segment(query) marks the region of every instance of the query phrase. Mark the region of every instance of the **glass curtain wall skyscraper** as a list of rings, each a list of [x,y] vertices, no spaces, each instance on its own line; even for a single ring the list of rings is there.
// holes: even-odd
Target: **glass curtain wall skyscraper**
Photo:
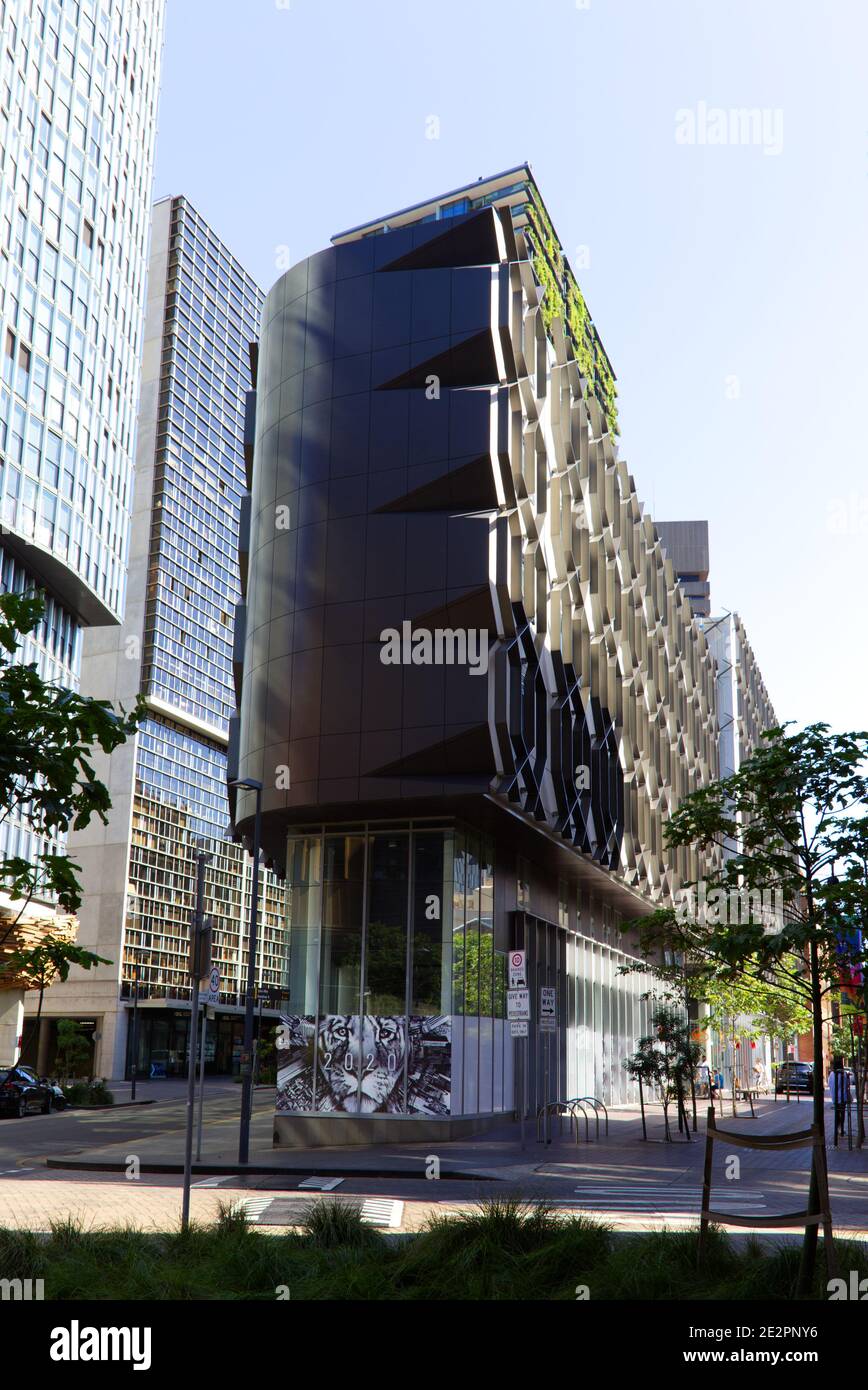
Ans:
[[[172,1075],[185,1067],[189,1017],[188,953],[197,849],[211,855],[206,874],[206,910],[214,924],[214,958],[221,975],[221,1002],[208,1033],[207,1068],[224,1074],[239,1069],[251,881],[250,858],[227,837],[226,766],[227,729],[235,700],[232,665],[234,612],[241,591],[236,559],[239,509],[245,489],[244,410],[250,383],[249,343],[258,335],[263,294],[186,198],[165,198],[154,206],[126,616],[123,627],[85,642],[82,683],[88,693],[111,694],[127,707],[141,693],[147,712],[135,742],[116,751],[103,770],[114,802],[109,825],[76,833],[70,841],[85,873],[80,936],[112,962],[50,991],[39,1061],[50,1059],[53,1015],[86,1017],[99,1034],[94,1065],[100,1074],[121,1076],[131,1060],[127,1025],[135,970],[140,1001],[138,1075]],[[263,870],[260,904],[259,983],[276,987],[283,976],[283,889]],[[271,1014],[271,999],[262,998],[264,1016]]]
[[[83,629],[118,623],[123,607],[149,231],[152,174],[163,30],[164,0],[83,0],[74,4],[40,0],[0,0],[0,541],[0,584],[5,592],[40,588],[46,595],[45,616],[21,653],[24,660],[35,660],[43,676],[74,688],[79,682]],[[7,817],[0,826],[0,853],[33,859],[53,846],[41,842],[23,822]],[[0,991],[0,1059],[16,1051],[22,1001],[16,990]],[[52,920],[52,903],[33,903],[18,926],[28,941],[28,922]],[[6,900],[0,910],[7,921],[21,909]]]

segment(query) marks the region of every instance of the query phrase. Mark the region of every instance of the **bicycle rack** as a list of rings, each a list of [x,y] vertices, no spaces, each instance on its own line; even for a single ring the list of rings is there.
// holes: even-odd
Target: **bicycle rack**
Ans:
[[[588,1121],[588,1116],[579,1100],[556,1100],[539,1107],[537,1114],[537,1142],[542,1142],[541,1131],[544,1118],[547,1112],[552,1113],[559,1119],[559,1133],[562,1132],[562,1121],[565,1116],[569,1116],[575,1126],[575,1141],[578,1145],[579,1139],[577,1106],[582,1106],[581,1110],[582,1116],[585,1120],[586,1142],[590,1141]]]
[[[585,1142],[590,1142],[589,1130],[587,1113],[584,1108],[584,1101],[578,1098],[568,1102],[570,1109],[574,1116],[576,1121],[576,1141],[578,1144],[578,1118],[576,1114],[576,1106],[581,1107],[581,1112],[585,1122]]]
[[[547,1112],[556,1116],[559,1122],[559,1133],[562,1133],[562,1123],[564,1118],[569,1116],[575,1124],[575,1142],[579,1143],[578,1112],[580,1112],[585,1124],[585,1142],[590,1142],[589,1118],[586,1106],[591,1107],[595,1124],[595,1137],[599,1141],[600,1133],[600,1111],[603,1112],[605,1123],[605,1136],[609,1134],[609,1123],[608,1110],[604,1103],[595,1097],[586,1097],[551,1101],[539,1108],[537,1114],[537,1142],[542,1142],[541,1133],[544,1118]]]
[[[593,1106],[596,1129],[596,1136],[599,1141],[599,1110],[603,1111],[605,1119],[605,1135],[608,1136],[609,1132],[609,1121],[607,1109],[603,1102],[594,1097],[588,1096],[581,1099],[578,1103],[588,1104]]]

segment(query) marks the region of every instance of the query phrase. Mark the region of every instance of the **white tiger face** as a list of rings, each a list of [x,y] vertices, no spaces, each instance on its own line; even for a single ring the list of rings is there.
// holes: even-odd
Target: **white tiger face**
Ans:
[[[407,1041],[403,1019],[391,1016],[332,1015],[324,1019],[320,1027],[318,1044],[321,1070],[337,1108],[350,1112],[371,1113],[389,1108],[388,1102],[396,1088],[402,1088]],[[361,1064],[361,1084],[359,1078]]]

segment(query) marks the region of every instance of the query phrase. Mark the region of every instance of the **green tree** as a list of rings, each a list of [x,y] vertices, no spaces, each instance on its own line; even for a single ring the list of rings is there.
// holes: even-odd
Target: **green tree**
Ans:
[[[702,978],[694,984],[694,997],[707,1006],[709,1012],[695,1025],[705,1031],[713,1031],[732,1040],[740,1039],[750,1041],[764,1037],[787,1044],[794,1036],[811,1032],[811,1014],[805,1004],[782,991],[771,973],[770,979],[727,978]],[[735,1088],[733,1088],[733,1110],[735,1106]]]
[[[858,873],[855,827],[863,827],[868,793],[868,732],[831,733],[827,724],[817,723],[793,733],[789,725],[770,730],[736,774],[686,796],[665,827],[667,844],[713,852],[714,867],[705,880],[706,899],[727,910],[699,916],[676,907],[663,909],[638,922],[644,954],[671,960],[680,978],[687,968],[696,991],[705,981],[742,979],[755,982],[770,982],[810,1013],[814,1063],[813,1117],[818,1127],[824,1124],[822,1027],[824,1000],[840,990],[842,969],[863,969],[866,959],[864,943],[851,927],[868,919],[868,881]],[[818,1230],[814,1225],[806,1230],[802,1284],[812,1276]],[[834,872],[837,863],[845,864],[843,878]],[[780,910],[770,920],[767,904]]]
[[[687,1090],[692,1082],[701,1053],[699,1045],[691,1041],[689,1023],[678,1009],[663,1005],[654,1010],[651,1021],[653,1033],[639,1039],[637,1051],[622,1064],[631,1077],[656,1094],[663,1108],[665,1136],[668,1142],[672,1139],[668,1118],[670,1105],[676,1101],[689,1140],[685,1101]]]
[[[76,965],[87,970],[98,964],[110,964],[108,960],[73,942],[48,934],[35,946],[13,950],[4,959],[3,970],[24,980],[29,987],[36,987],[39,991],[38,1006],[33,1025],[33,1032],[38,1039],[45,990],[58,976],[62,982],[67,980],[71,966]]]
[[[57,1029],[56,1062],[59,1075],[68,1081],[76,1075],[80,1066],[88,1064],[91,1056],[91,1047],[89,1041],[82,1032],[79,1024],[76,1020],[62,1018],[58,1020]]]
[[[35,665],[14,660],[25,636],[36,628],[44,613],[44,599],[39,593],[0,594],[0,820],[21,817],[37,835],[49,839],[86,826],[95,814],[106,823],[110,802],[108,790],[96,776],[91,758],[94,748],[109,754],[136,730],[142,713],[141,701],[130,715],[117,714],[107,701],[86,698],[56,683],[44,680]],[[0,889],[21,905],[17,915],[0,927],[0,951],[11,936],[31,899],[56,899],[61,908],[72,913],[80,906],[81,896],[78,868],[66,853],[48,851],[31,860],[17,856],[0,857]]]

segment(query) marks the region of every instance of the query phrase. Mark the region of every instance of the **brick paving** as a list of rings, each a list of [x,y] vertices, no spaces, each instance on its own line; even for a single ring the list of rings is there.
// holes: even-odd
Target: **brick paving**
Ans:
[[[401,1231],[417,1230],[435,1212],[459,1210],[495,1194],[550,1201],[566,1210],[588,1210],[621,1230],[680,1228],[695,1222],[704,1153],[704,1104],[699,1106],[700,1130],[689,1144],[677,1134],[672,1144],[663,1143],[660,1110],[648,1111],[649,1143],[642,1142],[639,1112],[628,1108],[611,1112],[609,1137],[579,1145],[564,1131],[548,1146],[536,1143],[535,1126],[527,1125],[525,1149],[520,1148],[518,1126],[512,1123],[483,1137],[436,1146],[444,1178],[426,1182],[423,1171],[433,1145],[400,1144],[306,1151],[271,1149],[271,1093],[257,1092],[251,1144],[251,1164],[278,1170],[267,1174],[239,1171],[236,1160],[239,1089],[215,1087],[207,1103],[202,1166],[195,1174],[190,1208],[194,1221],[214,1222],[222,1202],[253,1200],[255,1225],[276,1232],[300,1210],[297,1203],[323,1200],[323,1194],[297,1191],[307,1174],[340,1174],[339,1196],[349,1199],[369,1197],[402,1202]],[[173,1230],[180,1220],[181,1175],[147,1173],[147,1164],[182,1161],[185,1106],[183,1087],[169,1082],[148,1106],[11,1121],[0,1124],[0,1225],[41,1231],[70,1216],[93,1230],[128,1223],[142,1229]],[[766,1215],[805,1206],[810,1150],[765,1153],[733,1148],[743,1167],[737,1185],[722,1178],[727,1145],[716,1145],[715,1205]],[[834,1220],[840,1234],[868,1240],[868,1152],[827,1146]],[[717,1126],[739,1132],[781,1132],[810,1126],[810,1103],[759,1101],[755,1120],[743,1105],[734,1119],[727,1104]],[[54,1163],[96,1163],[116,1171],[81,1171],[44,1165],[47,1157]],[[127,1179],[123,1170],[133,1153],[145,1169],[137,1180]]]

